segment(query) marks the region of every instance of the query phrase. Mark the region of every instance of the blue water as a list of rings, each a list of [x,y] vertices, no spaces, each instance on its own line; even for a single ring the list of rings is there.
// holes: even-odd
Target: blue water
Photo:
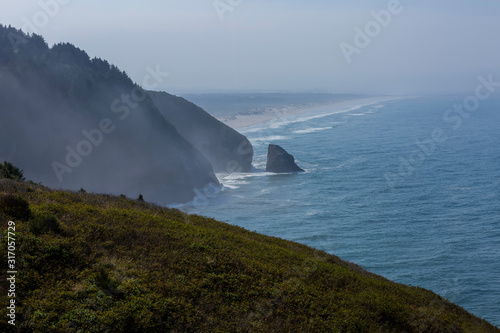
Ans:
[[[500,327],[500,99],[491,99],[481,103],[480,109],[459,123],[443,121],[445,110],[464,100],[458,96],[444,97],[407,98],[348,108],[327,108],[310,113],[281,119],[240,130],[252,141],[255,151],[255,172],[248,174],[219,175],[226,189],[202,205],[183,207],[186,211],[212,217],[253,231],[302,243],[334,254],[394,281],[432,290],[476,315]],[[277,175],[264,172],[268,143],[279,144],[292,154],[306,173]],[[434,131],[442,139],[431,145]],[[423,142],[420,149],[416,141]]]

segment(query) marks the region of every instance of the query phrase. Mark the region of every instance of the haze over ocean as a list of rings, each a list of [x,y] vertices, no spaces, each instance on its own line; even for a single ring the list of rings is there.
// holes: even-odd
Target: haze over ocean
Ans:
[[[429,289],[496,325],[500,325],[500,138],[498,129],[500,102],[498,97],[481,102],[478,110],[458,119],[455,114],[445,112],[464,100],[461,96],[407,98],[341,109],[327,108],[310,113],[287,117],[239,130],[250,139],[255,149],[254,172],[249,174],[218,175],[226,189],[200,204],[184,206],[184,211],[205,215],[261,233],[303,243],[339,256],[394,281]],[[307,171],[303,174],[270,174],[265,172],[268,143],[278,144],[294,155],[299,166]]]

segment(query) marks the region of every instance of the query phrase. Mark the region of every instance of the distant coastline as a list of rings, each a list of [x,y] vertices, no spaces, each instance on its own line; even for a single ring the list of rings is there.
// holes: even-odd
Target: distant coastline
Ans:
[[[334,108],[340,111],[343,109],[348,109],[360,105],[366,105],[384,102],[401,98],[402,97],[395,97],[382,96],[378,97],[371,97],[345,100],[322,104],[312,105],[284,105],[283,107],[275,108],[269,108],[266,110],[253,113],[236,113],[217,117],[218,120],[235,129],[239,129],[248,127],[263,123],[284,117],[298,115],[308,113],[319,112],[326,109],[330,109]]]

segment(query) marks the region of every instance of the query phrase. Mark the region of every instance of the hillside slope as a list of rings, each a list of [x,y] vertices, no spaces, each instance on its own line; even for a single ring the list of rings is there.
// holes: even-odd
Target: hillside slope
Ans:
[[[188,101],[183,98],[171,95],[165,92],[155,92],[149,91],[148,93],[164,117],[175,126],[179,133],[204,154],[211,163],[215,172],[233,173],[234,172],[249,172],[252,170],[253,148],[250,142],[247,138],[230,127],[224,124],[196,105]]]
[[[145,91],[131,81],[126,74],[106,61],[96,58],[90,59],[87,53],[70,44],[59,43],[50,48],[40,35],[25,35],[22,31],[0,25],[0,161],[9,160],[27,170],[27,177],[53,187],[76,190],[82,187],[93,192],[124,194],[135,197],[142,193],[147,200],[163,203],[188,202],[195,196],[194,189],[203,187],[211,183],[219,185],[209,161],[164,118]]]
[[[0,179],[0,212],[2,216],[2,257],[5,259],[7,220],[16,222],[16,246],[19,275],[17,281],[17,332],[500,332],[499,330],[432,292],[391,282],[329,254],[295,243],[254,233],[204,217],[187,215],[177,210],[164,208],[120,197],[56,191],[40,186]],[[6,318],[6,292],[4,284],[0,294],[1,305],[0,316]],[[14,330],[2,319],[0,330],[6,332]],[[23,206],[24,199],[28,201],[30,210]]]

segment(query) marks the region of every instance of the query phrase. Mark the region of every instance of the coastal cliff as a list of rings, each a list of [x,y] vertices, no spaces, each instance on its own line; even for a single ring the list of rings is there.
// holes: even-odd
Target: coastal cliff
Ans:
[[[230,127],[224,124],[196,105],[180,97],[174,96],[165,92],[154,92],[150,91],[149,94],[165,119],[174,125],[181,135],[185,138],[205,156],[210,161],[215,172],[231,173],[238,172],[249,172],[252,170],[253,148],[250,142],[246,137]]]
[[[70,44],[62,43],[49,47],[43,38],[37,35],[27,35],[13,28],[0,26],[0,104],[2,108],[0,118],[0,161],[9,160],[27,170],[27,177],[53,187],[76,190],[82,187],[92,192],[122,194],[132,197],[142,194],[147,200],[162,203],[180,203],[192,200],[195,195],[195,189],[204,187],[210,184],[220,185],[214,174],[210,161],[165,118],[147,92],[133,82],[126,73],[104,60],[97,58],[90,59],[87,53]],[[183,105],[178,105],[177,111],[182,112]],[[210,148],[217,149],[219,141]]]

